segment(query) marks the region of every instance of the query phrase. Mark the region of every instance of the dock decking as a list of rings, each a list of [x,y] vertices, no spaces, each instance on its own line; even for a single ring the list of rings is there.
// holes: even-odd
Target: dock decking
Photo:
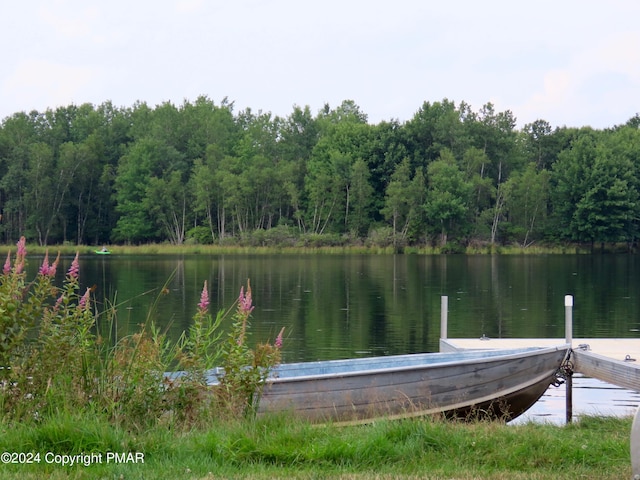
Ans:
[[[573,353],[571,359],[575,372],[635,391],[640,391],[640,338],[614,339],[574,338],[572,342]],[[440,340],[440,351],[451,351],[473,349],[499,349],[529,347],[539,346],[544,347],[564,344],[567,340],[558,338],[552,339],[547,338],[541,339],[524,338],[496,339],[483,337],[475,339],[468,338],[458,339],[450,339],[444,338]]]

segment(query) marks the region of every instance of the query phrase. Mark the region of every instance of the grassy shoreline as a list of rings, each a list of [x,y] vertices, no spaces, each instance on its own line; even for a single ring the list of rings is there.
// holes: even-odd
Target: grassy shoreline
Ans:
[[[389,422],[381,421],[370,425],[338,428],[330,425],[320,428],[282,416],[249,421],[214,424],[210,429],[179,432],[160,426],[134,435],[94,416],[63,413],[33,425],[0,425],[0,451],[41,452],[41,463],[2,465],[0,479],[72,478],[77,479],[102,478],[143,479],[168,478],[204,479],[223,478],[330,478],[353,479],[367,478],[500,479],[573,479],[577,478],[610,479],[629,478],[631,473],[629,438],[632,418],[586,417],[569,426],[532,423],[514,426],[497,423],[453,423],[431,418]],[[60,455],[103,454],[102,463],[93,460],[89,465],[63,466],[43,460],[46,451]],[[141,452],[145,462],[105,463],[107,451],[120,453]]]
[[[109,245],[108,250],[115,255],[220,255],[275,254],[346,254],[387,255],[396,253],[420,255],[438,255],[450,253],[436,247],[407,247],[397,250],[390,246],[365,246],[353,245],[331,246],[301,246],[279,245],[258,246],[246,245],[182,245],[160,244],[146,244],[144,245]],[[488,246],[470,247],[456,253],[468,255],[529,255],[552,254],[571,255],[592,253],[589,248],[581,245],[549,246],[533,246],[525,248],[514,246]],[[30,254],[42,255],[46,252],[59,252],[64,255],[74,255],[77,251],[82,255],[95,255],[101,246],[76,245],[70,244],[42,246],[34,245],[27,245]],[[5,255],[10,251],[15,251],[15,245],[0,245],[0,255]],[[605,253],[623,253],[620,248],[612,248]]]

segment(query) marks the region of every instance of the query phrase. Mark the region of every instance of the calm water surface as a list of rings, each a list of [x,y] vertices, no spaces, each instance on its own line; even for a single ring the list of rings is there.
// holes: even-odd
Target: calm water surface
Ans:
[[[81,279],[88,286],[97,285],[96,299],[114,301],[119,305],[119,324],[123,330],[144,321],[153,304],[155,319],[176,333],[187,327],[196,308],[204,280],[208,282],[214,311],[231,306],[243,285],[250,279],[256,308],[253,315],[254,340],[267,339],[286,326],[287,338],[283,352],[287,361],[345,358],[361,356],[437,351],[440,332],[440,296],[449,296],[449,337],[458,337],[564,337],[564,295],[574,295],[574,337],[636,337],[640,335],[640,256],[412,256],[316,255],[294,256],[277,255],[247,256],[95,256],[81,258]],[[169,291],[169,295],[158,295],[165,283]]]
[[[253,341],[273,339],[282,326],[286,327],[283,355],[286,362],[437,351],[440,334],[440,297],[449,296],[449,337],[478,337],[484,334],[493,337],[564,337],[564,295],[574,295],[574,337],[640,337],[640,256],[615,255],[465,256],[369,255],[141,256],[94,256],[81,257],[80,272],[83,287],[97,285],[95,294],[98,301],[118,304],[118,331],[122,334],[133,331],[150,314],[175,337],[188,326],[196,308],[204,280],[208,282],[213,311],[231,306],[237,297],[241,286],[251,279],[255,308],[252,319]],[[624,397],[620,403],[639,402],[627,393],[613,391],[612,396]],[[70,257],[62,259],[61,278],[72,261]],[[552,393],[542,399],[551,406],[558,403]],[[29,269],[37,270],[40,259],[31,259]],[[600,392],[590,385],[590,398],[596,398]],[[615,402],[607,397],[601,410]],[[564,418],[564,399],[562,395],[560,417]],[[169,290],[167,295],[159,294],[164,286]]]

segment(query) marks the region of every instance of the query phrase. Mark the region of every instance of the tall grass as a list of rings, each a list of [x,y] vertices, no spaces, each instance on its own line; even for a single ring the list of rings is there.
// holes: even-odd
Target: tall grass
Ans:
[[[215,244],[203,244],[187,243],[180,245],[165,243],[152,243],[140,245],[111,245],[108,250],[115,255],[184,255],[188,254],[213,255],[283,254],[356,254],[385,255],[397,253],[427,255],[454,254],[496,254],[500,255],[525,254],[535,255],[544,254],[588,254],[593,252],[591,245],[573,244],[536,244],[525,247],[518,245],[506,245],[474,244],[466,246],[460,245],[406,245],[395,247],[385,242],[368,241],[364,242],[347,240],[335,241],[335,236],[315,236],[312,241],[284,241],[258,242],[239,239],[231,239],[227,242]],[[64,244],[54,247],[63,254],[68,255],[78,253],[89,255],[95,255],[96,246]],[[604,251],[608,253],[629,253],[629,246],[625,244],[607,244]],[[29,245],[29,253],[43,255],[49,247],[34,245]],[[5,254],[11,247],[0,245],[0,254]],[[598,247],[597,252],[602,251]]]

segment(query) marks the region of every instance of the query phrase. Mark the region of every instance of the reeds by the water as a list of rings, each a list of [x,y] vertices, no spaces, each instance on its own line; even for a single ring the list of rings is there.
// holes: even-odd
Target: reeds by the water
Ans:
[[[107,248],[112,254],[121,255],[253,255],[276,254],[320,254],[333,255],[346,254],[387,255],[397,253],[424,255],[457,254],[478,255],[496,254],[501,255],[523,255],[558,254],[567,255],[592,253],[593,249],[587,245],[532,245],[525,247],[517,245],[507,245],[503,246],[490,244],[461,246],[434,246],[430,245],[394,247],[390,245],[347,243],[334,245],[321,243],[313,244],[302,243],[296,244],[287,243],[255,244],[239,242],[204,245],[187,243],[180,245],[165,243],[152,243],[140,245],[111,245]],[[65,244],[64,245],[48,246],[29,245],[30,254],[42,255],[48,250],[60,252],[64,255],[72,255],[79,251],[82,255],[93,255],[97,246]],[[605,252],[628,252],[628,245],[607,245]],[[0,255],[7,253],[12,247],[0,245]]]

